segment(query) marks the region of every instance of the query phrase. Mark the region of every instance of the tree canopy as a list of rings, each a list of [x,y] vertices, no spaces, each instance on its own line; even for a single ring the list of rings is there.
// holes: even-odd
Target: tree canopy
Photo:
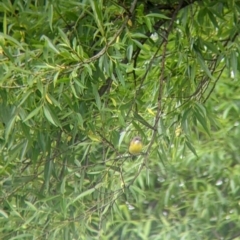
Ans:
[[[239,139],[240,133],[239,118],[240,114],[239,55],[239,20],[240,4],[233,0],[181,0],[177,1],[155,0],[97,0],[68,1],[62,0],[1,0],[0,5],[0,182],[0,235],[2,239],[180,239],[235,239],[240,236],[239,206],[240,200],[240,157]],[[141,136],[144,147],[142,153],[132,157],[128,152],[128,144],[134,136]]]

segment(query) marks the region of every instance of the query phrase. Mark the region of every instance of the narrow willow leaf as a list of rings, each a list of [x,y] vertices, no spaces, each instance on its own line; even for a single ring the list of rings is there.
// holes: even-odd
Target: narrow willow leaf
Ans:
[[[138,121],[147,127],[151,129],[153,129],[153,127],[142,117],[137,113],[135,111],[134,115],[134,119]]]
[[[152,24],[151,19],[145,16],[144,19],[145,23],[147,26],[149,31],[152,32],[153,32],[153,28]]]
[[[204,60],[200,54],[198,52],[197,57],[197,59],[200,65],[206,74],[213,80],[214,80],[214,78],[211,73],[209,69],[205,63]]]
[[[235,78],[236,78],[236,77],[238,73],[238,58],[236,52],[237,51],[232,51],[231,54],[231,60],[230,58],[232,70]]]
[[[118,143],[119,148],[120,147],[124,138],[126,134],[126,131],[122,131],[120,134],[119,142]]]
[[[64,42],[67,46],[71,46],[68,38],[64,31],[60,28],[58,28],[58,30],[59,34]]]
[[[40,40],[42,40],[42,39],[46,41],[44,42],[46,42],[48,47],[54,52],[57,54],[60,54],[59,50],[56,48],[48,37],[43,35]]]
[[[38,114],[42,107],[43,106],[40,106],[36,108],[22,121],[25,122],[33,117],[37,114]]]
[[[0,38],[1,38],[5,39],[15,44],[19,49],[24,50],[23,47],[24,45],[19,42],[14,38],[8,35],[4,34],[0,32]]]
[[[97,89],[96,85],[92,84],[93,95],[94,95],[96,102],[96,106],[97,104],[98,109],[101,109],[101,100]]]
[[[208,9],[207,13],[209,17],[209,18],[216,29],[220,28],[219,27],[218,23],[215,16],[213,15],[212,11],[209,11]]]
[[[217,47],[219,46],[215,44],[210,43],[212,42],[203,41],[204,45],[210,50],[214,53],[219,54],[220,54],[220,52]]]
[[[101,1],[90,0],[91,6],[93,10],[93,13],[95,20],[102,35],[103,37],[104,35],[103,20],[102,14],[102,10],[100,9],[101,3]]]
[[[58,78],[60,71],[59,71],[55,73],[53,78],[53,82],[55,88],[58,80]]]
[[[140,135],[144,136],[144,132],[143,131],[135,121],[132,121],[132,124],[137,131]]]
[[[66,182],[66,178],[64,177],[61,183],[60,190],[61,194],[64,194],[66,190],[65,189]]]
[[[89,195],[95,191],[97,190],[95,189],[97,189],[103,184],[101,183],[98,184],[94,187],[87,190],[83,192],[74,199],[71,201],[72,202],[68,204],[68,206],[79,200],[84,197]]]
[[[7,34],[7,11],[4,11],[3,24],[3,33],[6,34]]]
[[[44,105],[43,109],[45,117],[47,118],[49,122],[50,122],[54,125],[57,126],[61,126],[61,125],[57,117],[53,111],[48,105]]]
[[[30,202],[25,200],[24,202],[30,207],[30,209],[36,212],[39,210]]]
[[[6,125],[5,134],[5,138],[7,141],[13,128],[15,123],[16,118],[16,114],[15,116],[12,116],[11,119],[10,118]]]
[[[132,39],[132,40],[140,49],[145,50],[146,50],[146,49],[143,44],[136,40],[137,39]]]
[[[156,13],[149,13],[151,14],[147,14],[146,17],[154,17],[164,19],[168,19],[166,20],[170,19],[170,18],[162,14]]]
[[[204,118],[198,110],[199,109],[195,109],[194,114],[194,115],[199,122],[203,127],[207,134],[210,136],[210,133],[208,129],[206,118]]]
[[[52,159],[51,161],[48,156],[48,160],[47,158],[44,169],[44,181],[46,189],[50,188],[49,187],[49,184],[52,171],[53,165]]]
[[[190,142],[191,141],[186,140],[188,141],[185,141],[185,142],[187,146],[191,151],[194,155],[198,157],[198,156],[195,149]]]
[[[49,92],[46,94],[46,98],[49,98],[47,99],[48,101],[48,102],[56,106],[60,109],[61,109],[61,105],[59,101],[57,101]]]
[[[141,33],[132,33],[131,36],[131,38],[149,38],[147,36]]]
[[[122,86],[125,86],[125,81],[121,71],[117,65],[115,70],[119,81],[121,82]]]
[[[4,53],[11,61],[12,62],[14,62],[15,59],[14,58],[8,49],[8,48],[1,44],[1,40],[0,42],[0,46],[1,46]]]
[[[73,83],[70,83],[70,85],[73,95],[77,98],[79,98],[77,94],[76,90]],[[70,105],[71,105],[71,104],[70,103]]]
[[[4,217],[4,218],[8,218],[8,214],[4,211],[1,209],[0,210],[0,215]]]
[[[32,90],[30,90],[28,91],[23,94],[23,98],[22,98],[20,103],[18,104],[18,108],[20,106],[27,100],[29,96],[33,93]]]
[[[52,22],[53,24],[53,6],[51,3],[49,8],[48,15],[48,19],[50,28],[53,32]]]
[[[127,55],[127,59],[130,61],[131,61],[133,52],[133,46],[131,43],[129,46],[128,44],[126,55]]]
[[[50,122],[54,125],[57,126],[57,125],[54,121],[49,110],[49,107],[48,109],[45,105],[43,108],[45,116],[48,120]]]
[[[26,154],[28,148],[29,142],[27,139],[23,145],[21,155],[21,159],[20,157],[21,161],[23,161]]]
[[[18,234],[17,236],[9,238],[9,240],[17,240],[20,239],[18,240],[26,239],[30,239],[34,236],[33,235],[28,233],[23,233],[25,234]]]

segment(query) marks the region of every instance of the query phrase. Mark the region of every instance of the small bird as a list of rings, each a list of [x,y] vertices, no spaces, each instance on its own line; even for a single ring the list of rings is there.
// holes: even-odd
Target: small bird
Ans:
[[[129,148],[129,153],[133,155],[137,155],[141,153],[143,146],[141,139],[141,137],[137,136],[133,138],[130,143]]]

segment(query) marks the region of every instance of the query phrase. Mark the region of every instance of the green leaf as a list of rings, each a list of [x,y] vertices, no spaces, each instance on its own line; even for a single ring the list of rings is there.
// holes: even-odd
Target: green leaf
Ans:
[[[117,65],[115,69],[119,82],[120,81],[123,86],[125,86],[125,81],[121,71]]]
[[[7,213],[1,209],[0,210],[0,215],[4,217],[4,218],[8,218],[9,217]]]
[[[144,132],[139,126],[136,122],[135,124],[135,121],[132,121],[132,124],[137,131],[140,135],[144,136]]]
[[[236,51],[232,51],[231,53],[231,57],[230,62],[231,60],[231,65],[234,76],[235,78],[238,74],[238,58],[236,54]]]
[[[50,28],[53,32],[53,25],[52,27],[53,21],[53,6],[51,3],[48,10],[48,19]]]
[[[91,0],[90,3],[93,10],[93,15],[97,24],[98,27],[103,37],[105,35],[104,32],[103,24],[102,9],[102,5],[101,1],[99,1]]]
[[[20,104],[19,102],[18,107],[22,105],[29,97],[32,93],[31,89],[30,91],[28,91],[25,93],[24,94],[23,99],[22,97]]]
[[[132,40],[137,46],[138,47],[143,50],[147,50],[145,46],[140,42],[135,39],[132,39]]]
[[[217,47],[218,45],[210,43],[212,42],[203,41],[204,44],[207,48],[208,49],[212,51],[213,53],[220,54],[220,52],[218,48]]]
[[[68,38],[65,32],[60,28],[58,28],[58,30],[59,34],[66,45],[70,47],[71,46]]]
[[[197,119],[199,122],[203,127],[207,134],[210,136],[210,133],[208,129],[206,117],[204,117],[204,115],[200,112],[203,110],[198,107],[200,106],[196,104],[195,107],[194,111],[194,115]]]
[[[152,24],[151,19],[145,16],[144,19],[145,22],[147,26],[149,31],[152,32],[153,32],[153,28]]]
[[[90,195],[91,194],[99,188],[102,184],[98,184],[93,188],[89,189],[83,192],[74,199],[71,201],[72,202],[68,204],[68,206],[72,204],[86,196]]]
[[[23,161],[27,152],[27,150],[29,146],[29,142],[27,139],[23,144],[22,149],[22,151],[21,155],[20,160]]]
[[[40,106],[36,108],[22,121],[25,122],[33,117],[38,114],[42,107],[43,106]]]
[[[14,38],[8,35],[4,34],[0,32],[0,39],[3,38],[1,39],[5,39],[11,42],[12,43],[14,43],[19,49],[20,50],[25,50],[23,48],[25,44],[22,44],[19,42]]]
[[[185,142],[187,146],[193,154],[197,157],[198,157],[197,153],[195,149],[192,145],[190,141],[186,140]]]
[[[209,69],[205,63],[205,62],[200,54],[198,52],[197,57],[197,59],[200,65],[206,74],[213,80],[214,80],[214,78],[211,73]]]
[[[147,36],[141,33],[132,33],[131,36],[131,38],[149,38]]]
[[[63,178],[62,182],[61,183],[61,187],[60,188],[61,194],[64,194],[66,191],[65,187],[66,183],[66,178]]]
[[[95,98],[96,104],[99,110],[101,109],[101,100],[97,89],[96,85],[92,84],[92,88],[93,94]]]
[[[131,44],[129,45],[128,45],[126,54],[128,61],[131,61],[133,52],[133,45]]]
[[[4,11],[3,22],[3,34],[7,34],[7,11]]]
[[[13,130],[17,115],[16,114],[14,109],[13,108],[11,115],[12,116],[9,116],[8,122],[6,124],[5,133],[5,137],[6,141],[8,141],[11,131]]]
[[[147,127],[151,129],[153,129],[153,127],[142,117],[138,114],[139,113],[134,112],[134,119],[141,123]]]
[[[147,18],[152,17],[154,17],[164,19],[170,20],[171,18],[168,17],[162,14],[156,13],[151,13],[146,15]]]
[[[45,40],[45,41],[47,45],[54,53],[59,54],[60,54],[59,50],[55,47],[51,41],[47,36],[43,35],[40,40]]]
[[[48,156],[48,160],[47,158],[44,168],[44,183],[47,190],[49,189],[50,178],[52,174],[53,166],[53,162]]]
[[[216,29],[220,27],[219,26],[216,18],[213,14],[211,10],[209,11],[207,11],[207,13],[209,17],[209,18]]]
[[[54,125],[60,127],[61,125],[55,113],[51,109],[48,105],[44,105],[43,108],[44,114],[48,121],[52,123]]]
[[[35,212],[39,211],[38,210],[32,203],[28,201],[24,201],[29,207],[29,208]]]
[[[33,235],[29,233],[25,233],[23,234],[18,234],[18,236],[9,238],[9,240],[16,240],[21,239],[19,240],[23,239],[32,238],[33,236]]]

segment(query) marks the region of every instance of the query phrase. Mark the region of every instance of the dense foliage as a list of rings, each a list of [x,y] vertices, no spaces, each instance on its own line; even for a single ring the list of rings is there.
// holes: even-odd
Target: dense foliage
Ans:
[[[240,133],[239,118],[240,114],[239,55],[239,18],[240,6],[237,1],[230,0],[212,1],[208,0],[200,1],[189,0],[167,1],[128,0],[124,1],[86,0],[79,1],[3,0],[0,4],[0,126],[0,235],[2,239],[232,239],[240,235],[239,207],[240,201],[240,160],[239,139]],[[128,144],[132,137],[137,135],[143,139],[144,149],[141,155],[133,157],[128,154]]]

